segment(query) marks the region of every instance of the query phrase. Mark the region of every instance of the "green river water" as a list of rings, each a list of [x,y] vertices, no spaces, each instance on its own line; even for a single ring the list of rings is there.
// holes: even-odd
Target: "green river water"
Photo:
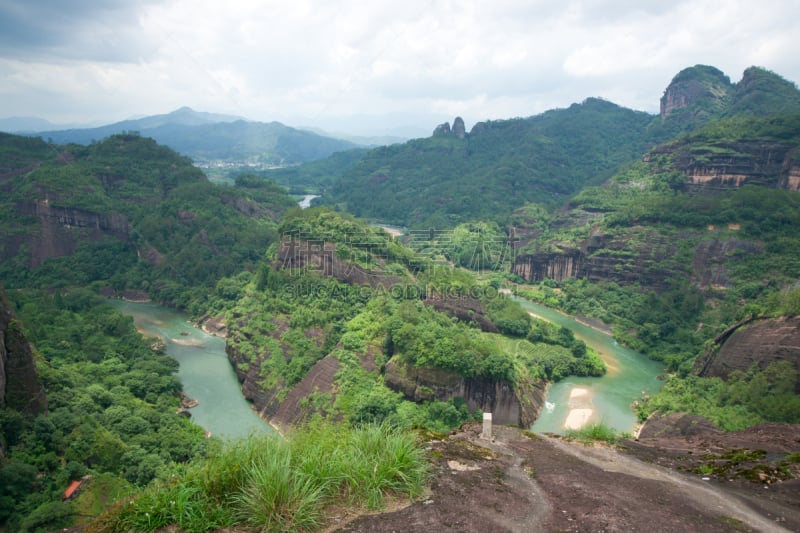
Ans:
[[[242,437],[254,432],[261,433],[275,431],[256,414],[248,401],[244,399],[238,380],[225,352],[225,340],[206,333],[189,322],[187,315],[154,303],[136,303],[119,300],[109,300],[110,304],[124,314],[133,317],[137,329],[147,336],[162,338],[166,344],[166,353],[179,362],[178,376],[187,395],[191,398],[199,401],[199,405],[190,410],[194,422],[216,436],[229,437]]]
[[[564,433],[566,420],[573,408],[592,409],[592,414],[584,423],[601,422],[621,432],[633,432],[637,420],[631,405],[634,401],[641,398],[643,393],[649,395],[657,391],[663,383],[656,377],[663,372],[663,365],[620,345],[609,335],[574,320],[569,317],[550,308],[519,298],[514,298],[528,311],[546,320],[571,329],[577,337],[596,350],[608,366],[608,373],[602,377],[568,377],[550,387],[545,408],[531,429],[536,432]],[[585,389],[587,394],[570,399],[574,389]]]

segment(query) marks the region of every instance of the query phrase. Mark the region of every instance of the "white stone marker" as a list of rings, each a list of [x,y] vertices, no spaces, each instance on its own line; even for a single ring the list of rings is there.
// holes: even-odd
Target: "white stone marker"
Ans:
[[[488,413],[484,412],[483,415],[483,421],[482,432],[480,438],[487,440],[492,440],[492,413]]]

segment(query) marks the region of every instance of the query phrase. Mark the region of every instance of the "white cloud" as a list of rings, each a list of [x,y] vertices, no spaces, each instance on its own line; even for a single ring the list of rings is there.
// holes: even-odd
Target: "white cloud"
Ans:
[[[155,0],[133,3],[117,0],[73,1],[64,9],[58,3],[24,0],[0,2],[7,23],[0,22],[0,116],[33,115],[56,121],[110,121],[143,114],[163,113],[184,105],[262,120],[280,120],[292,125],[317,125],[346,131],[348,116],[357,116],[362,129],[368,116],[384,126],[388,115],[416,120],[424,131],[457,114],[469,121],[527,116],[597,95],[636,109],[656,111],[662,91],[680,69],[699,63],[716,65],[735,81],[752,64],[769,68],[794,81],[800,80],[800,66],[795,59],[796,22],[800,8],[794,0],[693,0],[666,2],[634,0],[571,0],[563,4],[542,0],[408,0],[402,3],[379,1],[270,0]],[[58,26],[56,16],[70,22]]]

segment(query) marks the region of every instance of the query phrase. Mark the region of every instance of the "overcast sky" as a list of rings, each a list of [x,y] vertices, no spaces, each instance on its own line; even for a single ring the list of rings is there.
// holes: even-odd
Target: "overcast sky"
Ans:
[[[749,65],[763,66],[796,83],[800,80],[799,42],[800,0],[459,0],[141,0],[0,0],[0,117],[37,116],[58,123],[108,123],[136,116],[166,113],[182,106],[266,121],[277,120],[291,126],[318,126],[334,132],[383,133],[407,125],[429,133],[436,124],[462,115],[469,129],[478,120],[529,116],[596,96],[631,108],[656,113],[661,95],[675,73],[696,63],[717,66],[735,82]]]

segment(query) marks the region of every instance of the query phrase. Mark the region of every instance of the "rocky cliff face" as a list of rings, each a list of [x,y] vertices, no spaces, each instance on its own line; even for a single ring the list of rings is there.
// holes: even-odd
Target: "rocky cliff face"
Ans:
[[[538,282],[547,279],[561,281],[571,278],[586,278],[592,281],[613,281],[623,284],[638,282],[657,288],[664,286],[665,280],[677,270],[684,268],[676,258],[676,250],[674,240],[645,227],[632,227],[627,230],[625,234],[615,235],[596,233],[576,243],[576,246],[563,246],[556,251],[521,253],[516,256],[512,271],[527,281]]]
[[[340,367],[340,363],[335,357],[330,355],[317,362],[303,379],[293,387],[288,387],[283,383],[277,383],[271,386],[266,386],[261,375],[262,358],[252,362],[230,343],[226,345],[226,351],[241,383],[243,396],[252,403],[254,408],[263,419],[283,431],[300,422],[310,413],[310,408],[300,403],[312,393],[327,393],[333,395],[335,391],[335,376]]]
[[[747,185],[754,185],[800,192],[800,151],[794,146],[777,142],[755,141],[745,141],[716,143],[712,146],[697,147],[688,141],[684,140],[657,147],[645,157],[644,161],[650,161],[656,157],[666,155],[673,161],[673,168],[688,176],[684,188],[690,192],[712,191],[721,188],[735,188]]]
[[[464,399],[471,411],[477,410],[493,413],[493,422],[528,427],[535,421],[544,404],[546,393],[546,386],[544,382],[524,382],[515,387],[506,382],[465,378],[456,374],[437,369],[410,367],[397,359],[393,359],[386,366],[385,380],[389,387],[403,394],[408,399],[416,402],[437,400],[444,401],[459,397]]]
[[[130,225],[125,216],[118,214],[105,214],[79,209],[54,206],[47,199],[19,202],[16,210],[19,217],[35,217],[39,227],[29,235],[8,235],[2,238],[0,249],[0,262],[15,258],[21,246],[25,245],[29,246],[28,267],[37,268],[46,259],[70,255],[75,251],[79,242],[86,239],[97,242],[116,240],[128,241]]]
[[[515,385],[500,381],[468,379],[456,374],[436,369],[423,369],[407,367],[394,359],[387,364],[384,375],[387,385],[413,401],[447,400],[458,397],[465,399],[470,410],[480,410],[492,413],[496,423],[530,426],[537,417],[544,404],[546,393],[546,383],[541,381],[524,381]],[[312,412],[314,407],[303,401],[314,393],[328,394],[333,399],[336,395],[336,374],[342,365],[335,356],[330,354],[318,361],[300,382],[289,387],[283,381],[271,381],[264,372],[267,361],[276,355],[266,351],[248,354],[243,352],[243,347],[253,346],[244,328],[248,317],[234,317],[228,327],[226,351],[241,383],[243,395],[252,402],[259,415],[283,431],[300,422]],[[376,363],[376,354],[369,350],[360,355],[360,365],[368,372],[381,372]],[[276,329],[268,334],[278,342],[289,326],[285,321],[272,319]],[[312,328],[306,332],[306,337],[321,347],[325,332]],[[289,358],[289,349],[281,344],[282,353]]]
[[[678,237],[665,235],[652,228],[633,226],[615,234],[604,234],[599,230],[602,214],[573,209],[557,215],[551,227],[558,229],[591,226],[595,228],[581,241],[558,244],[549,243],[547,251],[530,251],[537,236],[533,228],[516,228],[520,249],[515,258],[513,272],[528,281],[537,282],[547,279],[587,278],[591,281],[611,281],[626,284],[638,282],[657,289],[663,287],[666,279],[678,272],[688,275],[701,287],[725,288],[730,286],[727,267],[737,256],[763,252],[763,243],[728,237],[713,238],[714,234],[726,228],[707,227],[709,234],[687,229]],[[686,195],[713,195],[722,190],[736,189],[748,185],[799,192],[800,188],[800,149],[790,143],[764,140],[745,140],[734,142],[696,141],[684,139],[657,147],[643,158],[645,163],[651,163],[651,173],[673,172],[684,177],[673,187]],[[692,256],[676,259],[676,241],[694,239],[698,241]],[[729,224],[728,233],[738,231],[738,224]]]
[[[772,319],[749,319],[736,324],[718,336],[712,346],[696,360],[693,373],[701,376],[726,378],[730,373],[736,370],[746,371],[755,364],[762,369],[772,362],[784,360],[792,362],[800,373],[800,317],[782,318]],[[800,394],[800,382],[795,391]]]
[[[329,394],[332,399],[336,396],[336,373],[342,368],[339,361],[334,355],[329,355],[316,362],[301,381],[292,386],[288,386],[282,381],[270,383],[265,380],[262,366],[272,354],[260,353],[252,357],[242,353],[237,344],[233,343],[242,332],[234,327],[229,333],[226,352],[241,384],[244,397],[250,401],[260,416],[282,431],[290,429],[294,425],[300,423],[313,412],[314,407],[303,401],[313,393]],[[367,353],[361,356],[361,366],[366,370],[372,372],[377,371],[374,354]],[[315,342],[322,342],[322,331],[310,330],[305,333],[309,339]],[[277,340],[285,329],[285,324],[278,324],[277,332],[272,333]]]
[[[714,238],[701,241],[695,248],[692,263],[693,274],[692,278],[699,287],[704,288],[725,289],[733,286],[729,276],[729,266],[731,259],[739,256],[760,254],[763,250],[763,243],[743,240],[735,238]]]
[[[4,290],[0,286],[0,407],[7,407],[24,413],[39,414],[47,411],[47,402],[42,384],[39,379],[34,357],[30,345],[22,333],[20,326],[6,297]]]
[[[512,271],[527,281],[538,282],[547,279],[561,281],[571,278],[585,278],[593,282],[612,281],[623,285],[637,283],[658,290],[666,289],[668,280],[678,274],[689,278],[700,288],[726,289],[732,287],[729,271],[731,265],[738,257],[763,253],[763,243],[728,236],[737,226],[733,224],[726,228],[709,227],[705,233],[694,232],[681,235],[681,239],[698,241],[690,257],[682,259],[678,252],[675,238],[642,228],[629,228],[625,233],[615,236],[596,235],[579,243],[580,248],[565,248],[555,252],[519,254],[515,259]]]
[[[660,101],[660,114],[662,118],[666,118],[678,110],[695,108],[699,111],[703,108],[710,110],[718,110],[724,106],[728,95],[733,88],[729,78],[716,68],[708,66],[697,65],[683,70],[675,76],[666,90]]]

